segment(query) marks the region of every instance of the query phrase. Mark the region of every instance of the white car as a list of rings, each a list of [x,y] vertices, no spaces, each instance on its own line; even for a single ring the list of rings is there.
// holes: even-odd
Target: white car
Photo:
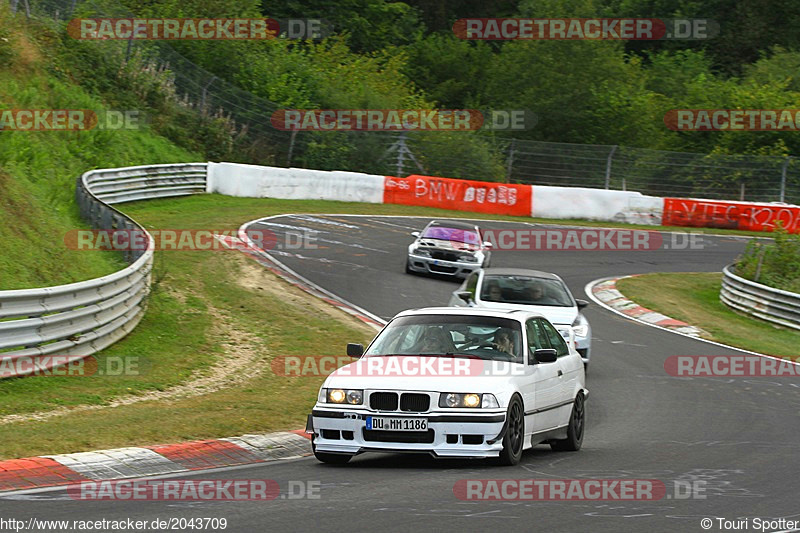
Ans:
[[[453,292],[448,305],[460,307],[464,306],[494,309],[525,309],[540,313],[549,319],[567,340],[573,339],[577,350],[587,368],[591,358],[591,326],[580,310],[588,305],[587,301],[574,298],[562,279],[554,274],[534,270],[506,268],[490,268],[476,271],[468,277],[460,287]]]
[[[465,308],[427,308],[404,311],[393,318],[367,347],[349,343],[348,355],[361,358],[329,375],[319,391],[318,400],[308,418],[306,431],[312,435],[312,447],[318,460],[328,463],[345,463],[361,452],[396,452],[429,453],[436,457],[465,458],[497,458],[502,465],[518,464],[524,450],[545,442],[555,450],[578,451],[584,438],[586,389],[584,369],[580,357],[543,315],[526,311]]]
[[[439,221],[433,220],[420,232],[411,232],[416,239],[409,247],[406,264],[406,273],[425,273],[464,278],[479,268],[489,266],[491,257],[491,243],[484,241],[479,227],[474,224],[455,221]]]

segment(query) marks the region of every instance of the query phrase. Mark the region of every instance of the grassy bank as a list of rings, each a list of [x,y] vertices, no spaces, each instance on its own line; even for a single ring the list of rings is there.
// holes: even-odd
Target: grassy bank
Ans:
[[[661,273],[643,275],[623,279],[617,282],[617,288],[628,298],[645,307],[698,327],[709,333],[709,339],[741,348],[770,355],[798,358],[798,335],[796,331],[778,327],[732,311],[719,300],[722,273]]]

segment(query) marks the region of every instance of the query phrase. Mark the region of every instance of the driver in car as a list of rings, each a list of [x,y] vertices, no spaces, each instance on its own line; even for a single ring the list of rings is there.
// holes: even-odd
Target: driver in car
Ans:
[[[545,291],[545,288],[539,283],[528,285],[524,291],[524,297],[527,303],[534,305],[558,305],[559,303],[548,295]]]
[[[495,335],[493,344],[496,349],[503,352],[513,356],[515,355],[514,345],[510,335],[508,331],[504,329],[500,329]]]

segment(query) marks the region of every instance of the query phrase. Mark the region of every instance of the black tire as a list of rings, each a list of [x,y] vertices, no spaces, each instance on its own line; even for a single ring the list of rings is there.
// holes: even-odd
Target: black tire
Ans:
[[[410,266],[410,262],[407,258],[405,269],[405,272],[408,274],[412,274],[415,273],[411,270]]]
[[[523,448],[525,435],[524,420],[524,410],[522,402],[518,396],[513,396],[508,408],[507,417],[507,426],[505,434],[502,441],[503,447],[498,459],[499,464],[505,466],[512,466],[518,464],[521,459]]]
[[[559,451],[577,451],[581,448],[584,435],[585,423],[585,400],[582,394],[577,394],[570,417],[566,439],[552,441],[550,444],[552,450]]]
[[[312,448],[315,458],[320,461],[327,464],[342,465],[348,463],[352,456],[353,455],[318,452],[312,440]]]

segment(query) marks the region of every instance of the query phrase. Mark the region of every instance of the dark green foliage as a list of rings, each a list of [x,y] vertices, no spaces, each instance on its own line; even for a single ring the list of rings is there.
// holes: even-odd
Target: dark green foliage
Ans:
[[[774,235],[774,243],[765,243],[754,240],[750,242],[742,256],[737,260],[735,273],[740,276],[768,286],[800,294],[800,234],[790,234],[778,222]]]

